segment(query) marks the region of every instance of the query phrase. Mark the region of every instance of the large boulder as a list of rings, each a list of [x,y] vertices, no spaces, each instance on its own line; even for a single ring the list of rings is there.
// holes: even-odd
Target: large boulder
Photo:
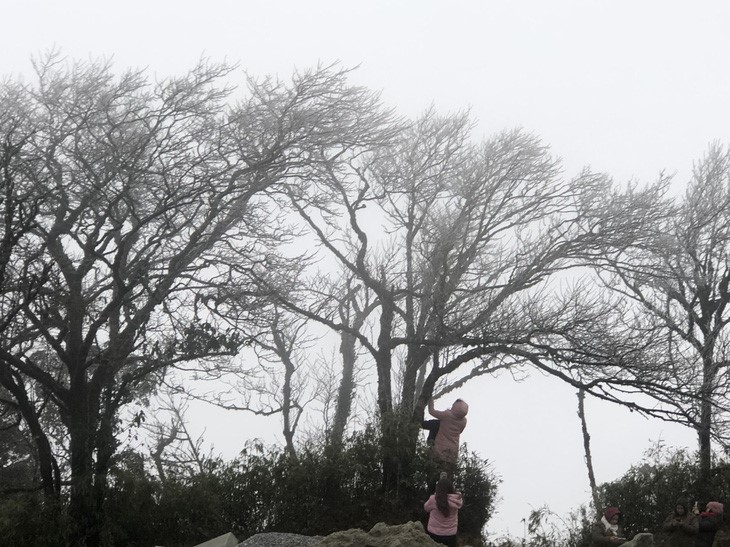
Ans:
[[[320,542],[323,538],[322,536],[308,536],[291,533],[286,533],[273,532],[269,533],[261,533],[250,537],[238,545],[238,547],[313,547]]]
[[[654,543],[653,534],[649,533],[640,533],[635,535],[632,539],[622,544],[621,543],[621,547],[653,547]]]
[[[353,529],[332,533],[314,546],[317,547],[439,547],[438,543],[434,542],[425,531],[421,522],[412,522],[399,525],[387,525],[383,523],[379,523],[372,527],[370,531],[366,532],[360,529]]]
[[[724,525],[717,533],[714,539],[713,547],[730,547],[730,530]]]
[[[239,543],[237,539],[231,532],[227,533],[207,541],[196,545],[195,547],[236,547]]]

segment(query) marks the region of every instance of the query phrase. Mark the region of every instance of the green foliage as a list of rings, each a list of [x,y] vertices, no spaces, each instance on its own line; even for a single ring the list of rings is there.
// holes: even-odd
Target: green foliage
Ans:
[[[661,545],[663,537],[660,526],[680,498],[691,504],[698,498],[699,482],[699,469],[696,456],[685,449],[668,448],[659,442],[655,447],[645,453],[643,460],[632,467],[618,480],[600,485],[599,494],[603,507],[616,506],[622,510],[622,525],[627,536],[646,531],[655,534],[657,545]],[[527,520],[527,532],[524,545],[528,547],[590,547],[590,528],[598,517],[582,506],[563,519],[545,506],[532,511]],[[724,502],[730,489],[730,467],[717,461],[712,475],[711,498]],[[496,544],[505,547],[509,545],[522,545],[521,541],[506,537]],[[699,499],[701,506],[709,500]]]
[[[423,503],[433,491],[432,479],[436,470],[428,447],[420,445],[410,464],[413,474],[399,477],[400,487],[395,491],[383,490],[382,454],[378,428],[368,427],[349,438],[340,449],[303,449],[295,458],[277,447],[268,448],[256,443],[248,444],[235,461],[209,460],[204,472],[191,477],[176,477],[162,481],[146,472],[144,457],[133,452],[122,452],[115,460],[104,505],[105,516],[101,536],[104,545],[142,546],[160,544],[172,547],[195,544],[227,532],[233,532],[240,540],[260,532],[278,531],[310,535],[325,535],[337,530],[360,527],[367,530],[379,521],[394,524],[415,520],[427,521]],[[0,537],[12,539],[11,545],[65,545],[65,503],[46,508],[35,495],[0,500]],[[460,533],[477,538],[492,512],[498,482],[493,476],[486,462],[464,449],[455,483],[465,498],[465,506],[460,512]]]
[[[383,489],[382,456],[378,430],[372,426],[356,433],[338,450],[328,448],[323,451],[303,450],[295,460],[277,451],[248,454],[232,464],[231,472],[239,476],[238,482],[253,476],[261,476],[260,486],[251,484],[247,491],[255,491],[263,503],[250,514],[258,515],[257,526],[241,530],[245,536],[265,530],[300,533],[311,535],[325,535],[337,530],[358,527],[366,529],[378,522],[393,524],[414,520],[426,521],[423,504],[433,490],[432,478],[436,470],[428,448],[421,445],[409,463],[410,475],[400,474],[396,491]],[[479,535],[491,512],[496,494],[496,481],[490,473],[486,462],[472,454],[463,458],[459,473],[456,478],[457,487],[464,493],[467,505],[460,513],[460,521],[464,521],[464,529]]]
[[[473,452],[469,453],[465,443],[461,452],[459,469],[455,478],[456,487],[463,494],[465,502],[459,513],[459,533],[467,537],[480,538],[483,528],[489,519],[493,510],[497,492],[498,485],[501,481],[492,474],[486,462]]]
[[[648,451],[640,463],[631,467],[620,479],[600,486],[600,496],[605,506],[618,506],[622,512],[622,525],[628,533],[633,534],[644,531],[655,532],[659,530],[663,521],[672,510],[679,498],[686,499],[691,505],[697,498],[697,483],[699,476],[696,456],[690,454],[684,449],[668,449],[661,444]]]
[[[39,493],[25,493],[5,495],[0,499],[0,536],[2,545],[14,545],[32,547],[46,547],[50,545],[66,545],[70,527],[64,508],[66,504],[62,501],[57,502],[43,498],[43,494]]]
[[[222,464],[217,460],[209,461],[206,472],[190,477],[179,477],[163,482],[146,474],[141,456],[126,452],[124,460],[111,474],[111,483],[104,508],[107,517],[104,532],[105,543],[111,545],[148,545],[152,544],[183,545],[202,542],[228,531],[227,527],[225,498],[218,471]]]
[[[527,525],[528,538],[527,545],[531,547],[588,547],[591,543],[590,533],[593,522],[589,517],[585,506],[581,506],[575,511],[570,512],[568,516],[564,518],[557,515],[546,506],[533,510],[530,514]]]
[[[352,436],[340,450],[326,449],[322,451],[304,450],[294,459],[277,450],[248,452],[228,467],[226,484],[245,485],[247,521],[237,520],[241,538],[263,531],[289,532],[310,535],[325,535],[337,530],[359,527],[366,530],[379,521],[394,524],[414,520],[426,520],[423,504],[433,490],[434,464],[427,447],[420,445],[409,465],[412,474],[399,476],[399,488],[394,491],[382,489],[381,449],[377,429],[370,427]],[[490,472],[487,462],[465,452],[455,481],[458,489],[464,493],[466,505],[460,513],[460,532],[479,537],[491,513],[496,495],[497,481]]]
[[[565,517],[556,514],[547,506],[540,507],[531,511],[528,518],[524,519],[525,530],[523,538],[515,538],[510,536],[500,537],[488,543],[488,547],[589,547],[591,543],[591,530],[594,520],[588,514],[585,506],[581,505],[577,510],[572,511]]]
[[[601,498],[605,505],[613,505],[622,508],[624,529],[630,534],[649,531],[661,538],[661,524],[671,512],[679,499],[685,500],[691,505],[696,501],[702,509],[708,501],[714,500],[726,503],[730,492],[730,465],[722,458],[715,456],[714,466],[711,471],[709,481],[701,482],[697,455],[689,452],[685,449],[669,449],[659,442],[655,447],[647,452],[642,462],[632,467],[618,480],[601,486]]]

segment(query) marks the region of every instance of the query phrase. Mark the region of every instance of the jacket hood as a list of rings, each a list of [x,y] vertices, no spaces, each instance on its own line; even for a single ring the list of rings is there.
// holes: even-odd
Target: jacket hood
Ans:
[[[707,503],[707,509],[711,509],[713,513],[719,514],[723,514],[724,507],[722,503],[714,501],[712,501]]]
[[[463,418],[467,415],[469,408],[468,404],[464,401],[459,399],[455,402],[451,408],[453,415],[458,418]]]

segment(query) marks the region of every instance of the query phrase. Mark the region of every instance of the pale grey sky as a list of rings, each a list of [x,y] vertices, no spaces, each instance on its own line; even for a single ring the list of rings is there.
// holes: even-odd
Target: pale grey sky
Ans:
[[[294,69],[339,60],[346,66],[359,66],[352,79],[382,92],[384,100],[406,115],[416,115],[432,104],[442,112],[470,108],[483,134],[520,126],[542,137],[564,161],[569,176],[585,165],[612,174],[617,182],[653,180],[661,170],[677,174],[677,183],[683,183],[711,140],[729,142],[730,114],[730,3],[725,1],[627,0],[455,0],[449,1],[235,0],[131,0],[115,3],[92,0],[28,0],[3,2],[3,31],[0,35],[1,73],[29,73],[31,56],[56,46],[73,58],[113,57],[118,68],[145,67],[161,75],[186,71],[202,56],[235,62],[254,75],[278,74],[285,77]],[[504,480],[499,513],[489,525],[489,534],[522,533],[521,520],[533,508],[546,503],[561,513],[589,499],[574,392],[550,380],[540,379],[517,385],[505,380],[477,384],[462,393],[472,403],[469,426],[462,439],[492,462]],[[588,404],[598,481],[613,480],[639,459],[652,440],[694,446],[692,433],[599,404]],[[207,432],[220,438],[216,446],[231,453],[229,424],[218,430],[209,423]]]

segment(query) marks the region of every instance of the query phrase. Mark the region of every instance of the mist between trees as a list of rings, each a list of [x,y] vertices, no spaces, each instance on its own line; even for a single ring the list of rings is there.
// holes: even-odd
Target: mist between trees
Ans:
[[[155,81],[143,71],[118,70],[104,62],[69,62],[53,54],[36,60],[33,82],[7,78],[0,88],[0,165],[3,207],[0,246],[0,374],[3,438],[9,458],[31,461],[36,484],[48,500],[67,495],[74,538],[97,545],[109,474],[131,426],[157,430],[149,464],[158,475],[196,471],[201,443],[188,434],[178,400],[197,379],[222,381],[217,391],[188,393],[224,407],[280,416],[286,453],[295,460],[304,440],[336,453],[350,433],[364,427],[371,412],[381,443],[381,489],[393,492],[415,458],[419,425],[427,401],[482,376],[538,369],[561,379],[584,393],[695,429],[699,445],[700,485],[710,476],[712,445],[727,447],[730,203],[728,151],[712,143],[679,199],[670,193],[670,177],[625,186],[587,168],[576,174],[565,173],[547,145],[526,130],[507,130],[479,143],[470,137],[474,122],[467,113],[444,114],[431,110],[407,120],[379,100],[377,92],[348,83],[348,70],[336,65],[297,72],[290,80],[238,78],[238,68],[203,61],[186,75]],[[175,417],[172,428],[139,412],[136,425],[128,423],[129,409],[166,400]],[[312,409],[320,428],[303,428],[303,416]]]

